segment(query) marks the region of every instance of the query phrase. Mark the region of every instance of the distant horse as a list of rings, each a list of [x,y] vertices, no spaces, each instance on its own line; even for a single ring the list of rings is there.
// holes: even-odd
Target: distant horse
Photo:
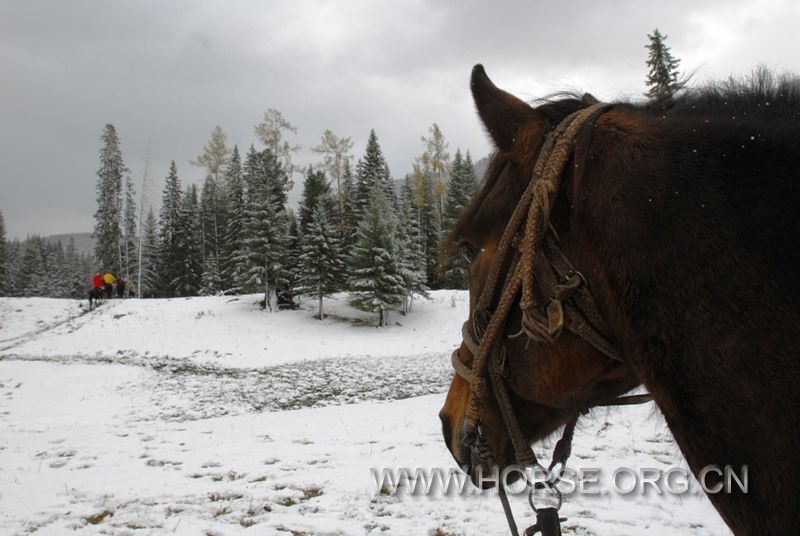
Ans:
[[[708,495],[735,534],[794,534],[800,526],[800,231],[800,85],[758,70],[748,83],[717,83],[661,103],[600,105],[591,95],[564,97],[534,107],[495,87],[479,65],[472,72],[471,88],[479,115],[497,148],[481,190],[458,222],[450,240],[461,248],[469,269],[470,315],[463,329],[464,341],[453,357],[456,374],[440,414],[445,441],[457,462],[474,475],[479,467],[536,461],[528,446],[565,426],[569,437],[579,415],[642,384],[652,395],[695,476],[708,466],[748,467],[749,489]]]
[[[89,309],[100,304],[103,300],[105,296],[104,288],[93,288],[88,292]]]

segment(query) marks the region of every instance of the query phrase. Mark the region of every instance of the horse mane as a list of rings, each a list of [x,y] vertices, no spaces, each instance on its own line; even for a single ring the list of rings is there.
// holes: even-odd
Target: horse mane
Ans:
[[[800,118],[800,79],[793,73],[777,74],[763,65],[755,68],[750,75],[743,77],[732,76],[725,80],[708,82],[700,86],[685,90],[673,97],[649,102],[642,107],[648,111],[676,116],[683,116],[695,114],[728,114],[733,112],[760,117],[782,116],[795,119]]]
[[[777,74],[764,66],[758,66],[746,77],[730,77],[726,80],[709,82],[699,86],[685,89],[676,95],[664,99],[644,102],[624,101],[614,101],[615,106],[639,110],[649,115],[658,115],[666,117],[687,118],[694,116],[723,115],[731,114],[754,118],[770,118],[781,117],[788,120],[800,120],[800,78],[791,73]],[[457,245],[454,241],[463,226],[474,218],[476,213],[496,184],[508,162],[506,156],[496,151],[491,157],[485,175],[472,199],[445,240],[443,254],[447,255]],[[531,101],[531,105],[554,125],[558,124],[570,114],[592,103],[594,97],[574,91],[562,91]],[[582,135],[575,156],[582,160],[585,156],[586,148],[583,143],[587,138]]]

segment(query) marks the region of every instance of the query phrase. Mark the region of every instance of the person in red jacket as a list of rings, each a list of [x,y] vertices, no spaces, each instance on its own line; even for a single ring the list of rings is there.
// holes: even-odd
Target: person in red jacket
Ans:
[[[103,295],[104,291],[104,282],[103,278],[98,271],[93,277],[92,282],[93,287],[89,294],[89,308],[91,309],[94,302],[98,301]]]

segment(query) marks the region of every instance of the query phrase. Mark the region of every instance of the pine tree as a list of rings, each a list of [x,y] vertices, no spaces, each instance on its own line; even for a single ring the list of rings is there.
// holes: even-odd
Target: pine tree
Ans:
[[[678,80],[678,66],[680,61],[672,56],[669,48],[665,43],[667,36],[660,33],[657,28],[652,35],[648,34],[650,42],[645,47],[650,52],[646,63],[650,68],[646,82],[646,86],[650,88],[644,95],[653,100],[668,100],[678,91],[684,87],[685,83]]]
[[[476,183],[474,169],[469,152],[464,159],[459,149],[456,153],[450,171],[450,181],[445,203],[444,222],[444,233],[449,234],[466,206],[468,205],[474,191]],[[463,289],[467,288],[467,273],[459,254],[454,248],[447,252],[447,257],[442,259],[444,264],[441,268],[442,274],[441,280],[443,288],[452,288]]]
[[[285,208],[286,195],[283,189],[287,182],[286,173],[270,150],[266,149],[260,153],[254,153],[252,160],[248,154],[245,176],[247,183],[247,204],[245,225],[244,256],[246,273],[245,288],[252,291],[263,290],[265,294],[264,305],[270,311],[277,310],[277,291],[285,284],[286,249],[288,230]]]
[[[183,267],[183,260],[180,256],[178,244],[182,213],[182,201],[181,184],[177,172],[177,168],[173,159],[170,166],[163,192],[159,226],[159,260],[158,265],[160,284],[160,294],[170,298],[178,294],[173,282],[179,277]]]
[[[128,171],[123,162],[120,144],[115,128],[111,124],[107,124],[101,137],[102,145],[100,152],[100,167],[97,173],[98,178],[97,187],[97,210],[95,214],[96,223],[94,228],[95,248],[95,257],[103,269],[119,275],[122,264],[122,235],[121,222],[123,177]]]
[[[394,217],[386,217],[393,212],[380,184],[375,184],[367,203],[363,217],[358,227],[356,242],[353,247],[350,261],[351,273],[349,284],[352,305],[360,310],[379,313],[379,326],[388,325],[390,309],[402,305],[406,294],[396,256]]]
[[[371,130],[367,143],[364,157],[358,161],[356,168],[355,200],[353,209],[356,225],[361,221],[372,192],[376,186],[384,191],[384,195],[392,208],[396,207],[396,198],[387,162],[382,153],[375,130]]]
[[[344,277],[344,270],[345,264],[338,237],[338,230],[329,220],[328,215],[329,211],[323,203],[318,203],[314,208],[302,239],[301,254],[300,280],[302,292],[315,296],[318,300],[318,319],[323,320],[323,298],[341,290]]]
[[[234,146],[232,155],[224,176],[224,186],[227,203],[227,220],[224,235],[225,239],[221,247],[221,256],[219,260],[222,276],[222,284],[224,289],[241,286],[243,282],[244,266],[244,248],[243,244],[245,223],[245,189],[241,162],[238,147]],[[255,156],[255,150],[251,147],[251,154]],[[249,153],[247,159],[251,158]]]
[[[8,296],[10,291],[9,270],[9,261],[8,248],[6,240],[6,234],[3,216],[0,210],[0,296]]]

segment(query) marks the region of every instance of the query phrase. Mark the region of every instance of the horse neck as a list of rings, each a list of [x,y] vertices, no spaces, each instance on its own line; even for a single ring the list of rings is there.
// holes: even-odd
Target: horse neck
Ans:
[[[794,161],[786,155],[761,160],[751,151],[748,162],[735,152],[742,139],[690,138],[691,124],[682,132],[663,133],[645,123],[645,140],[610,128],[600,129],[592,143],[592,161],[571,195],[575,218],[570,233],[575,239],[571,253],[589,277],[596,299],[606,315],[613,334],[640,380],[653,394],[675,438],[695,475],[707,466],[749,467],[749,493],[715,494],[711,500],[734,531],[748,534],[789,533],[800,517],[793,504],[800,489],[800,461],[796,445],[800,440],[800,303],[800,286],[791,271],[800,261],[796,204],[800,197]]]

